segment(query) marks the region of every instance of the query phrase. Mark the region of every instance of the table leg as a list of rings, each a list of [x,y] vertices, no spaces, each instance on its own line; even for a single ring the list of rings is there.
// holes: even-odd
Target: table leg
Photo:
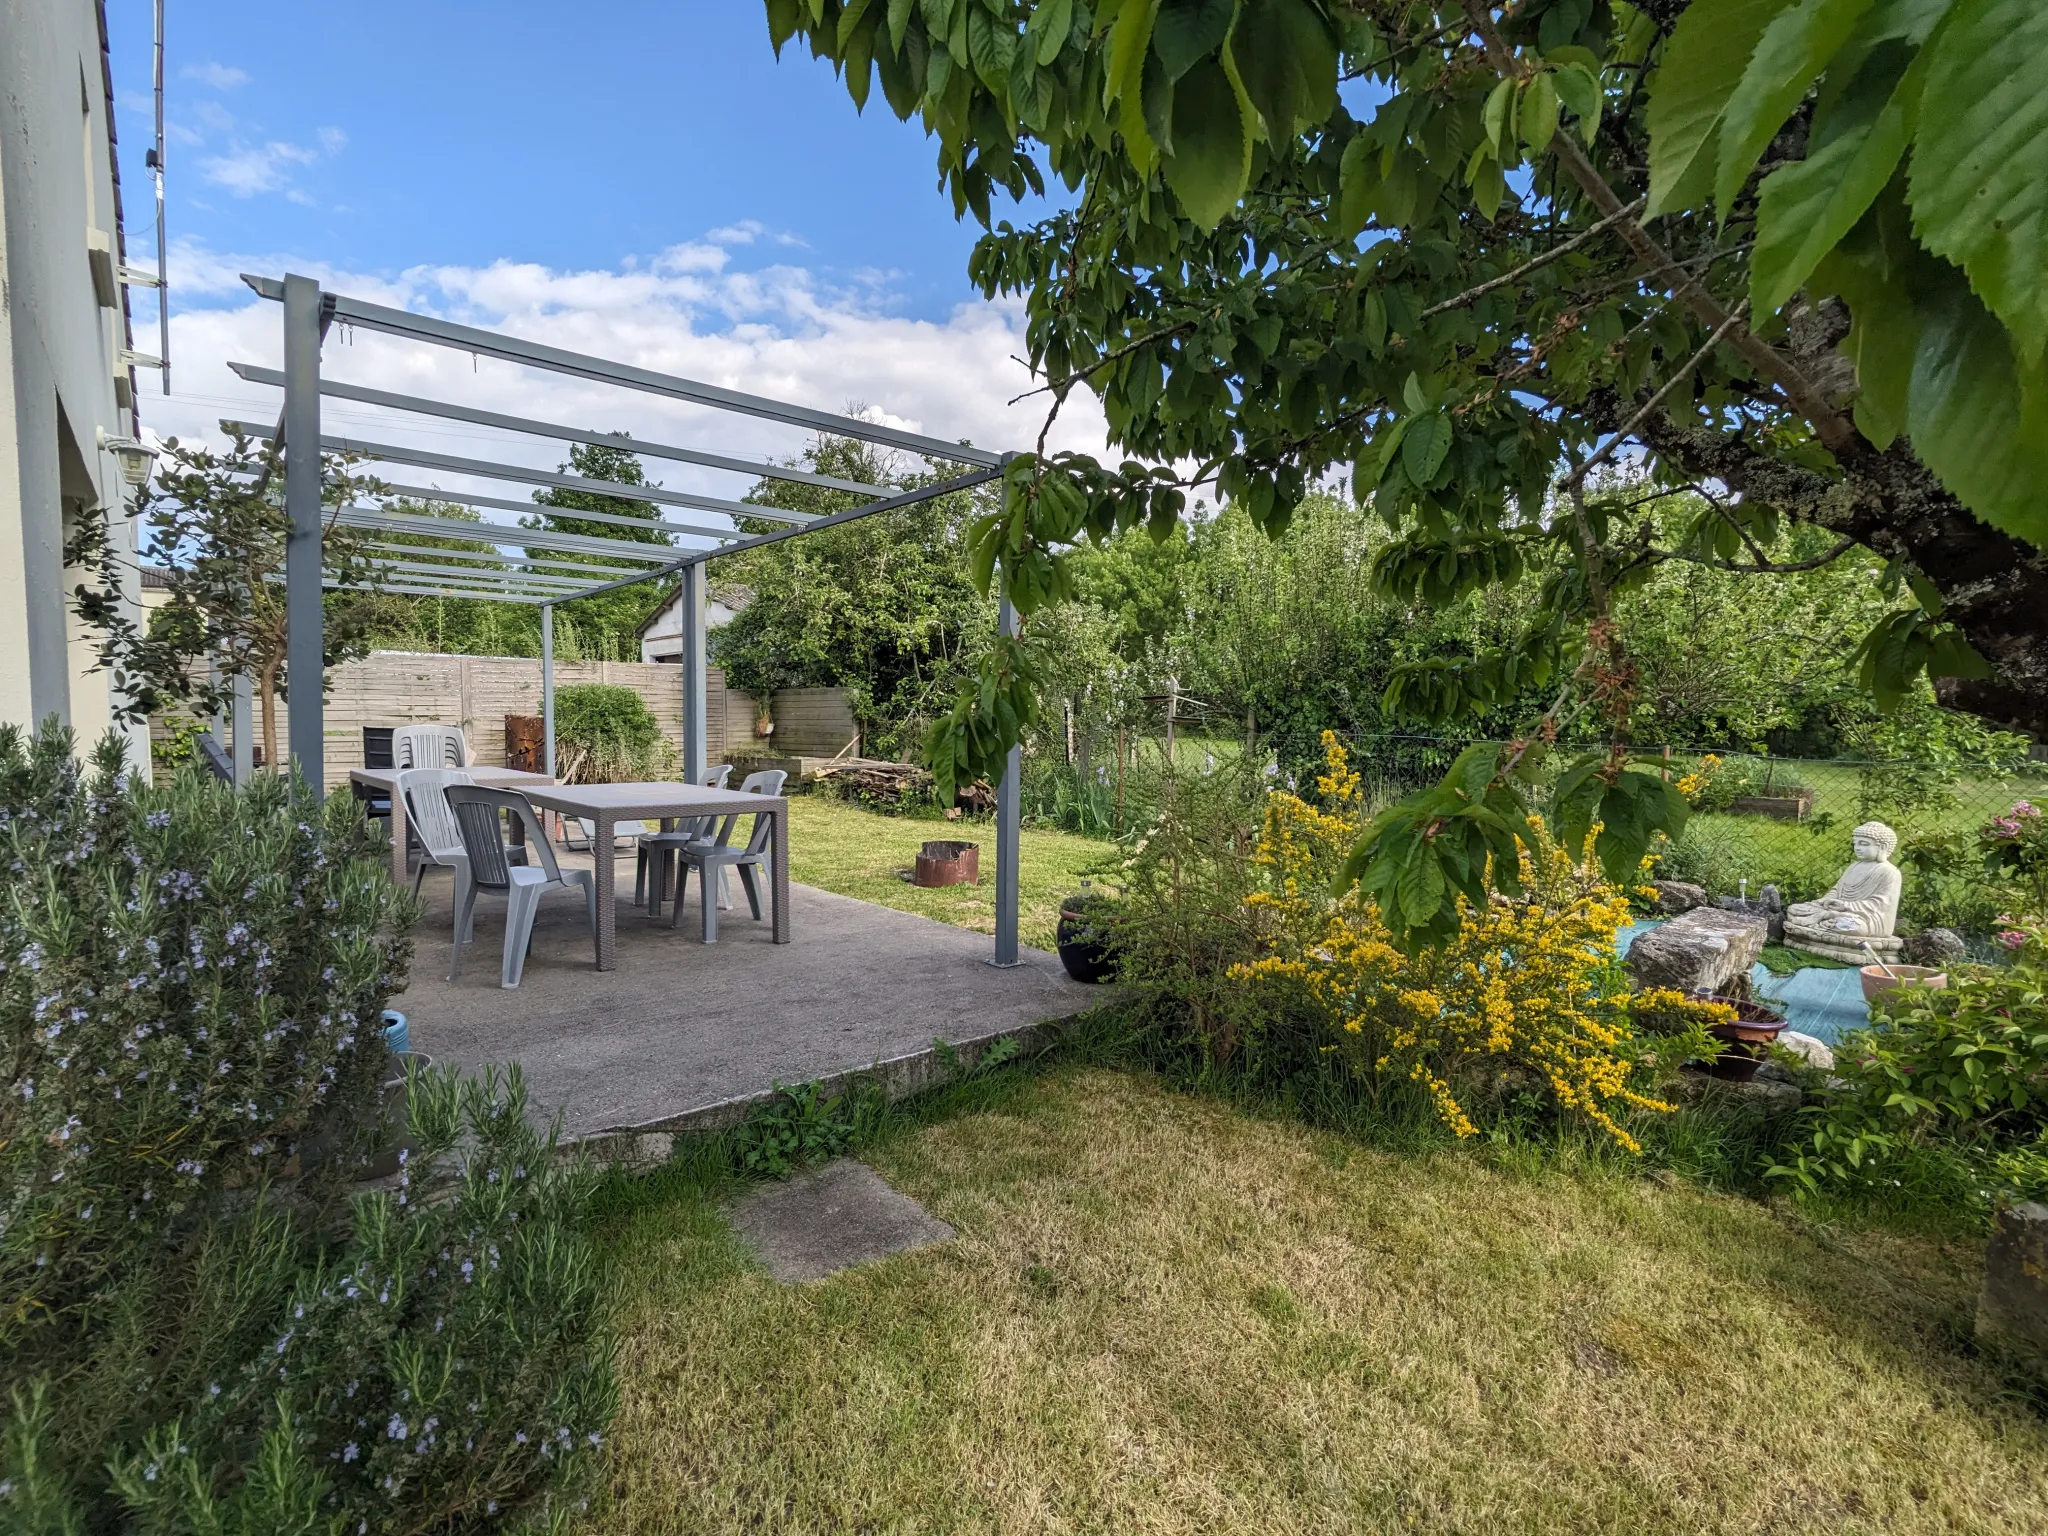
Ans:
[[[600,811],[594,816],[595,834],[592,840],[592,851],[597,910],[596,969],[602,972],[614,969],[616,936],[614,831],[615,819],[613,815]]]
[[[772,940],[780,945],[790,942],[788,907],[789,895],[787,813],[785,808],[772,813],[771,844],[774,868],[772,885],[773,891]]]
[[[407,884],[407,861],[408,825],[404,795],[395,787],[390,793],[390,827],[392,872],[394,880],[401,888]]]

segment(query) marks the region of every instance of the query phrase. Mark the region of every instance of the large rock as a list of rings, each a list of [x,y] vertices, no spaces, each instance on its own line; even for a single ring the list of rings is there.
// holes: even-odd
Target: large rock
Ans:
[[[1657,880],[1652,882],[1659,908],[1664,912],[1677,915],[1708,904],[1710,899],[1704,887],[1688,882],[1673,880]]]
[[[1939,968],[1964,961],[1968,954],[1967,946],[1961,935],[1951,928],[1937,927],[1907,936],[1903,942],[1902,956],[1908,963]]]
[[[1996,1214],[1986,1256],[1985,1274],[1975,1326],[1980,1342],[2048,1377],[2048,1206],[2029,1202],[2002,1209]]]
[[[1706,991],[1722,993],[1747,976],[1766,942],[1767,922],[1761,915],[1728,912],[1712,907],[1699,907],[1636,937],[1624,962],[1640,988],[1669,987],[1684,992]]]

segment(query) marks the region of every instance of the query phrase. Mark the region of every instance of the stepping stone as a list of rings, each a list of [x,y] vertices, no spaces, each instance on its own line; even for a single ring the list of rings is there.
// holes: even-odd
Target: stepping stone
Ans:
[[[854,1159],[842,1158],[775,1184],[764,1185],[737,1202],[727,1213],[734,1229],[779,1282],[794,1283],[816,1279],[859,1264],[950,1239],[955,1231],[908,1197],[896,1191],[871,1169]]]

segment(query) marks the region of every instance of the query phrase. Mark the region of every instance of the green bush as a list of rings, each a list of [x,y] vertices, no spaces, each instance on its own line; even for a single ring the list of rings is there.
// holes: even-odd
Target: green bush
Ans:
[[[1982,1212],[1997,1200],[2048,1195],[2048,930],[2032,926],[2007,932],[2011,964],[1958,968],[1942,990],[1913,989],[1891,993],[1873,1009],[1873,1027],[1850,1034],[1836,1050],[1836,1077],[1815,1107],[1804,1112],[1803,1138],[1772,1174],[1811,1194],[1845,1191],[1887,1197],[1905,1176]]]
[[[578,684],[561,687],[556,692],[555,729],[558,768],[564,783],[632,782],[673,778],[677,772],[677,753],[639,693],[624,685]]]
[[[356,1183],[391,1132],[381,1108],[390,1059],[380,1029],[383,1004],[405,982],[414,907],[386,873],[386,852],[346,796],[320,804],[298,782],[264,777],[239,792],[186,769],[160,790],[127,775],[112,737],[81,770],[65,731],[0,728],[0,856],[11,871],[0,919],[0,1365],[11,1392],[0,1406],[0,1529],[37,1531],[286,1532],[492,1530],[558,1505],[588,1461],[611,1404],[600,1283],[573,1227],[585,1176],[554,1165],[549,1141],[526,1127],[517,1081],[458,1088],[452,1074],[413,1083],[414,1150],[392,1189],[362,1194]]]

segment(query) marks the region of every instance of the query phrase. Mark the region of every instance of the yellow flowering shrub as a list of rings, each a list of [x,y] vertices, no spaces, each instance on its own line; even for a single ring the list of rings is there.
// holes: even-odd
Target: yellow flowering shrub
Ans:
[[[1680,776],[1676,784],[1678,791],[1694,809],[1700,809],[1706,795],[1722,767],[1722,760],[1718,755],[1710,753],[1703,756],[1694,768]]]
[[[1631,1152],[1640,1147],[1616,1116],[1627,1108],[1668,1112],[1671,1106],[1645,1091],[1651,1054],[1668,1063],[1713,1051],[1703,1026],[1732,1018],[1732,1010],[1664,993],[1630,995],[1618,968],[1614,938],[1630,915],[1625,894],[1604,879],[1588,848],[1576,855],[1554,842],[1540,818],[1530,818],[1531,846],[1521,853],[1522,896],[1462,905],[1456,939],[1410,956],[1401,953],[1375,905],[1355,890],[1333,897],[1331,878],[1365,821],[1358,780],[1334,734],[1324,733],[1327,769],[1318,780],[1319,805],[1282,792],[1269,795],[1254,861],[1265,880],[1245,901],[1259,913],[1265,952],[1230,971],[1240,983],[1296,988],[1329,1023],[1328,1049],[1342,1054],[1373,1084],[1403,1076],[1425,1089],[1443,1120],[1462,1138],[1476,1130],[1452,1086],[1462,1068],[1483,1063],[1517,1064],[1544,1084],[1559,1105],[1583,1116]],[[1654,1051],[1636,1025],[1638,1008],[1655,1021]]]

